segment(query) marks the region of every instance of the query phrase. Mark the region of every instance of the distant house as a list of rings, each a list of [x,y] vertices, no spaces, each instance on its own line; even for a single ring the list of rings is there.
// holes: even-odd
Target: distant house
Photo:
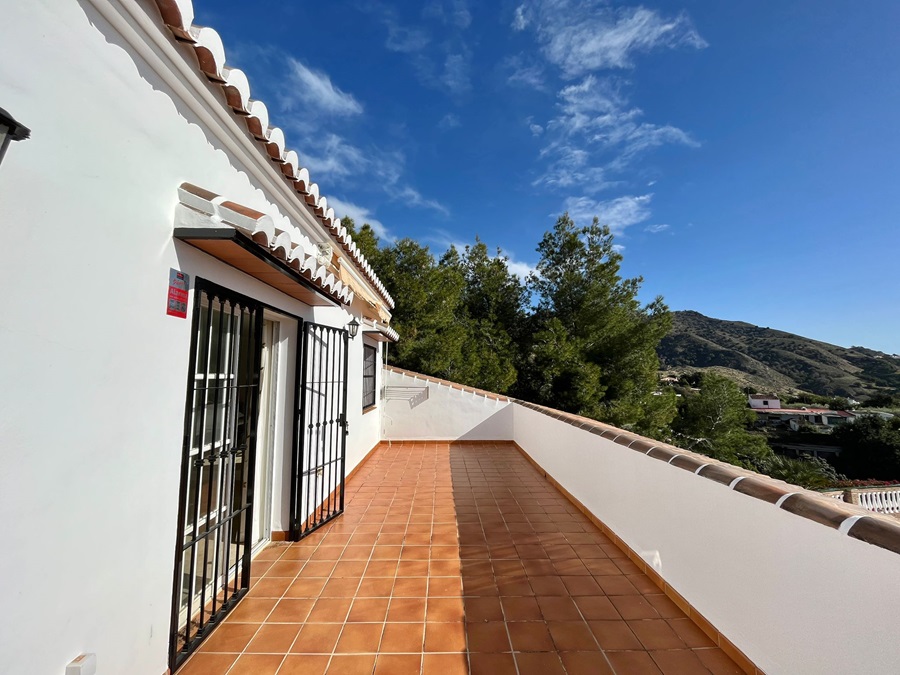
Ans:
[[[812,408],[806,407],[798,409],[774,407],[768,408],[757,407],[753,409],[757,416],[758,425],[779,426],[784,425],[788,426],[794,431],[798,431],[803,423],[827,429],[852,421],[856,415],[850,412],[820,408]]]
[[[757,394],[753,394],[749,396],[749,404],[752,409],[781,409],[781,403],[778,397],[773,395]]]

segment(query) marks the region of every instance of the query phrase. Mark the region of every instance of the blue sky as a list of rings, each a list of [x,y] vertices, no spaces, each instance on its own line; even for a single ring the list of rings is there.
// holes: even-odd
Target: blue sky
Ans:
[[[708,315],[786,330],[830,342],[900,352],[900,116],[900,3],[890,0],[853,3],[812,1],[742,3],[701,0],[634,5],[584,0],[518,0],[483,3],[465,0],[319,2],[195,0],[196,24],[212,26],[223,36],[228,64],[247,72],[254,98],[263,100],[335,210],[373,224],[384,237],[414,237],[438,252],[480,238],[510,256],[514,270],[523,273],[537,262],[536,243],[564,209],[585,224],[595,215],[612,227],[623,250],[625,275],[643,275],[645,300],[662,293],[672,309],[693,309]]]

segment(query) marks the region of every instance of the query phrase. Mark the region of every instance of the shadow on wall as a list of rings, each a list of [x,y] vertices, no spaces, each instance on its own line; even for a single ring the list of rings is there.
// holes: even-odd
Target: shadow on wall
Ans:
[[[486,400],[480,397],[478,401],[466,401],[465,397],[472,398],[472,394],[462,392],[457,400],[441,397],[385,400],[383,440],[500,441],[509,441],[513,439],[513,405],[506,401]]]

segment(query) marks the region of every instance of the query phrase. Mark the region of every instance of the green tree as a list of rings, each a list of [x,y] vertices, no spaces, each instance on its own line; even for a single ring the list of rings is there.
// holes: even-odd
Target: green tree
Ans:
[[[559,319],[552,317],[541,322],[540,328],[531,336],[527,351],[520,360],[520,375],[518,389],[526,391],[528,400],[551,407],[598,419],[602,416],[600,403],[605,393],[600,366],[585,360],[583,345],[567,331]]]
[[[774,478],[809,489],[820,489],[833,486],[836,482],[844,478],[825,460],[806,456],[794,459],[775,454],[757,463],[753,468]]]
[[[504,393],[515,383],[517,376],[515,365],[517,350],[516,338],[521,328],[525,312],[526,289],[516,276],[509,271],[507,259],[498,248],[494,257],[490,255],[487,246],[476,237],[476,243],[458,254],[453,247],[441,261],[441,265],[456,266],[465,281],[462,300],[465,311],[467,338],[464,349],[470,368],[466,383],[489,390]]]
[[[549,368],[553,372],[566,372],[575,356],[583,364],[590,364],[599,381],[598,389],[572,393],[566,401],[587,401],[599,392],[600,398],[578,410],[566,409],[595,417],[604,421],[651,436],[664,434],[676,412],[674,391],[658,392],[657,373],[659,365],[655,347],[671,327],[671,316],[661,297],[643,306],[637,297],[643,278],[623,278],[620,274],[621,255],[614,246],[612,233],[595,218],[590,226],[578,227],[567,213],[558,219],[553,230],[545,234],[538,247],[541,258],[530,280],[531,288],[539,301],[532,332],[553,335],[558,341],[560,329],[565,333],[564,343],[570,351],[559,368]],[[541,388],[520,378],[520,390],[524,398],[541,396]],[[526,346],[525,360],[534,363],[535,341]],[[561,385],[543,386],[543,391],[559,391]],[[593,374],[581,384],[593,381]],[[546,351],[543,358],[553,358]]]
[[[348,231],[357,247],[370,264],[377,268],[380,251],[380,247],[379,238],[369,223],[364,223],[358,232],[354,220],[348,216],[341,219],[341,223]]]
[[[701,376],[699,393],[683,397],[673,427],[676,443],[680,446],[730,463],[748,468],[762,468],[764,461],[772,459],[773,453],[763,436],[749,432],[748,427],[755,419],[755,414],[748,408],[746,398],[737,385],[727,378],[712,372],[706,372]]]
[[[401,339],[389,354],[390,361],[402,367],[455,381],[465,380],[467,365],[463,355],[463,347],[467,337],[464,323],[458,317],[465,312],[462,303],[462,293],[465,281],[458,267],[437,264],[429,249],[408,238],[380,250],[377,262],[377,274],[398,302],[393,312],[392,324],[401,335]]]
[[[900,418],[884,419],[877,415],[865,415],[857,418],[854,422],[840,426],[834,430],[832,436],[842,449],[841,453],[835,462],[838,468],[850,478],[859,479],[900,480]]]

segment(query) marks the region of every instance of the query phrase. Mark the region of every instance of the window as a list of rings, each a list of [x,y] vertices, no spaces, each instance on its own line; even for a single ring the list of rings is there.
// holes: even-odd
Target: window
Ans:
[[[377,352],[375,347],[367,345],[363,345],[364,350],[363,371],[363,410],[375,405],[376,401],[376,374]]]

